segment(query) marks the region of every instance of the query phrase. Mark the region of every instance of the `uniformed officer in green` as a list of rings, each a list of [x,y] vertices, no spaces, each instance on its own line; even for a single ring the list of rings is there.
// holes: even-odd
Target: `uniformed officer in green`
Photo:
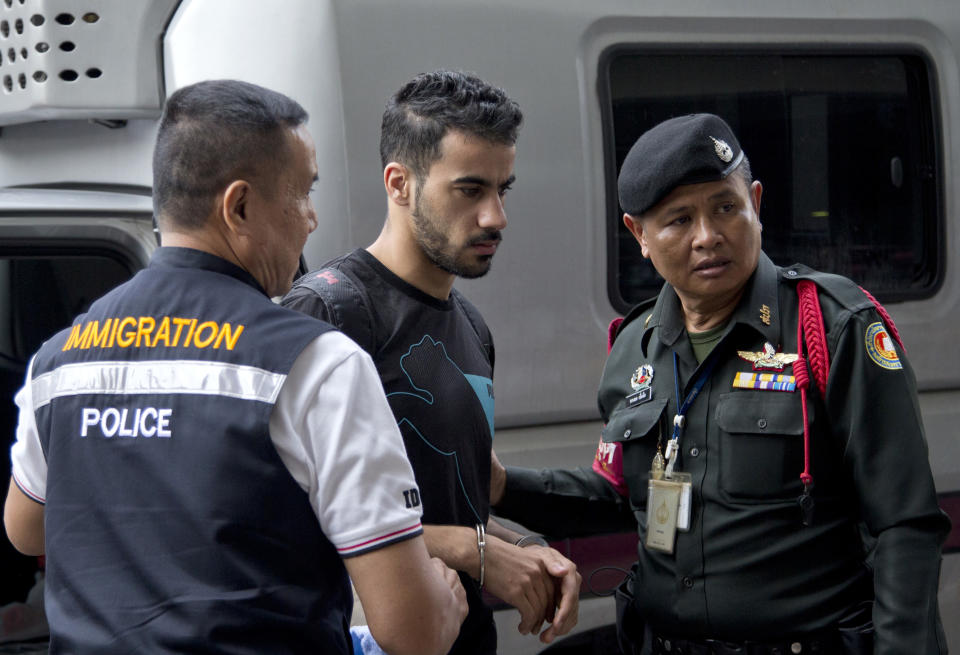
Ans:
[[[875,301],[851,281],[802,266],[778,267],[762,252],[759,213],[762,188],[729,126],[717,115],[699,114],[669,119],[641,136],[625,159],[618,182],[624,223],[666,283],[658,296],[634,308],[620,326],[601,380],[598,401],[605,424],[594,469],[530,471],[493,465],[492,499],[496,512],[556,537],[607,531],[635,521],[639,533],[638,562],[618,593],[619,635],[627,653],[895,653],[909,655],[947,652],[937,607],[940,548],[950,522],[938,508],[913,376],[893,324]]]

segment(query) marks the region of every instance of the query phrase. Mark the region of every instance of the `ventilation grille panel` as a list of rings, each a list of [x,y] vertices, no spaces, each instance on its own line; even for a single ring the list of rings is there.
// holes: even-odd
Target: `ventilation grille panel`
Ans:
[[[179,0],[0,0],[0,126],[49,119],[124,119],[159,115],[163,100],[160,53],[160,41],[165,25]]]

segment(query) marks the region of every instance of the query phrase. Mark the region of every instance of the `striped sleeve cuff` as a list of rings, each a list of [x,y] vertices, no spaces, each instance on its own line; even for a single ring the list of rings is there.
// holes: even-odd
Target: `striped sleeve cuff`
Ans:
[[[21,481],[14,471],[12,477],[16,485],[24,495],[40,504],[45,504],[45,498],[29,490]]]
[[[347,544],[341,546],[337,546],[337,550],[341,557],[346,558],[352,557],[370,552],[390,545],[395,543],[419,536],[423,533],[421,522],[417,520],[416,524],[378,536]]]

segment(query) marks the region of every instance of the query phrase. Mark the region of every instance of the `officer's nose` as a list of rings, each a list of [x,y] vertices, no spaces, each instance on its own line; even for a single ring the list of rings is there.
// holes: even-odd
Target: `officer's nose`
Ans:
[[[694,218],[693,235],[693,248],[713,248],[721,241],[722,235],[712,217],[705,213],[700,213]]]

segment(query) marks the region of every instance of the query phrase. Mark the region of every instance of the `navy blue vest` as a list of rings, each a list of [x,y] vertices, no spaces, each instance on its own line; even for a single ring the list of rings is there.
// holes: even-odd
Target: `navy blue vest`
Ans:
[[[68,328],[43,345],[34,362],[33,386],[39,434],[48,465],[45,517],[47,558],[46,607],[51,628],[51,653],[350,653],[348,625],[352,601],[345,569],[335,549],[322,532],[306,495],[281,462],[268,433],[269,418],[282,381],[305,346],[331,326],[273,304],[250,274],[221,259],[193,249],[160,248],[147,269],[96,302]]]

